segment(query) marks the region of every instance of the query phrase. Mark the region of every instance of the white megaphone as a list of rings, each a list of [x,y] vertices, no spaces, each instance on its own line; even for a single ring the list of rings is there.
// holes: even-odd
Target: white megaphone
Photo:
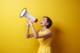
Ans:
[[[37,18],[33,17],[32,15],[27,12],[26,8],[23,8],[20,14],[20,17],[25,17],[32,21],[33,22],[37,22],[38,21]]]

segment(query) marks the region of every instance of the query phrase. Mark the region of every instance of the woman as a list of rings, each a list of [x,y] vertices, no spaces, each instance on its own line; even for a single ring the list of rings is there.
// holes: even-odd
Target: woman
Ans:
[[[50,43],[51,45],[51,38],[52,40],[51,35],[52,37],[51,32],[49,29],[51,27],[52,23],[51,19],[49,17],[45,16],[44,16],[41,21],[40,24],[42,28],[41,30],[37,31],[35,29],[31,21],[28,22],[27,27],[27,38],[34,37],[39,41],[40,45],[38,51],[38,53],[51,53],[51,48]],[[32,34],[29,34],[29,30],[31,26],[32,30]]]

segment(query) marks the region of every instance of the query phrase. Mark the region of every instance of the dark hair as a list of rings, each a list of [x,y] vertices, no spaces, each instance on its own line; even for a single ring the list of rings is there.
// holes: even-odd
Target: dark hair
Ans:
[[[50,17],[46,16],[43,16],[43,18],[47,18],[47,22],[48,22],[47,28],[50,28],[52,25],[52,19],[51,21]]]

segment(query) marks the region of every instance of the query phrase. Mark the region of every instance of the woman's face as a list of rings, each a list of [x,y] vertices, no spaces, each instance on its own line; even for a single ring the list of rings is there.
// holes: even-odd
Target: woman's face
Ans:
[[[44,19],[43,17],[40,23],[41,26],[46,26],[47,24],[47,18],[44,17]]]

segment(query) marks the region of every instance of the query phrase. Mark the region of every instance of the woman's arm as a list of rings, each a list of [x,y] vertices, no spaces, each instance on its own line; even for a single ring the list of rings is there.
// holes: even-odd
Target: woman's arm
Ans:
[[[38,33],[34,27],[32,23],[31,25],[32,31],[33,36],[36,38],[38,38]]]
[[[28,38],[32,37],[32,34],[29,33],[30,29],[30,25],[28,21],[27,25],[26,34],[26,38]]]

